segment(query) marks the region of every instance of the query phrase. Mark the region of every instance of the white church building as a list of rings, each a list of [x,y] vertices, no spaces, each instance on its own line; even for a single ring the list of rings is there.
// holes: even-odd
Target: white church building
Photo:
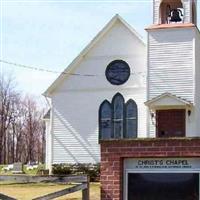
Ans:
[[[118,15],[116,15],[111,20],[91,42],[46,91],[44,95],[51,99],[51,107],[50,118],[46,119],[47,130],[46,139],[46,161],[48,168],[54,163],[100,163],[99,130],[99,110],[102,103],[106,100],[111,103],[116,95],[126,103],[132,99],[137,105],[137,113],[134,130],[129,130],[134,137],[147,137],[147,109],[144,103],[146,100],[146,73],[147,69],[146,64],[147,60],[146,55],[146,45],[137,32]],[[116,133],[120,139],[124,137],[122,131],[126,127],[121,127],[120,133]],[[104,133],[104,137],[111,137],[111,135]],[[108,127],[106,131],[109,132],[111,127]],[[80,77],[75,75],[80,73]]]
[[[196,194],[191,200],[199,200],[196,189],[196,180],[200,171],[200,38],[200,33],[197,27],[197,0],[153,0],[153,24],[146,28],[148,36],[145,42],[137,32],[117,14],[110,21],[44,93],[45,97],[49,98],[51,103],[50,115],[45,117],[46,125],[46,166],[51,170],[52,164],[61,163],[101,163],[102,200],[133,200],[132,196],[137,196],[137,192],[141,189],[138,184],[136,192],[132,187],[134,180],[141,181],[136,174],[158,174],[157,181],[161,171],[169,176],[176,173],[178,184],[184,181],[177,174],[188,174],[193,177],[188,177],[194,187],[190,189]],[[184,197],[176,196],[166,198],[172,200],[189,200],[184,192]],[[110,183],[106,182],[108,173],[110,172]],[[173,167],[168,169],[168,163],[174,163]],[[152,168],[138,170],[139,166]],[[149,191],[149,200],[154,199]],[[144,177],[152,181],[155,177]],[[178,166],[185,168],[179,171]]]

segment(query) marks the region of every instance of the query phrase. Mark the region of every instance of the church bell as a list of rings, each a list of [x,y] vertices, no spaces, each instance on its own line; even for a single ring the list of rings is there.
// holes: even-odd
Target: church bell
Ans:
[[[179,9],[174,9],[170,11],[170,16],[168,17],[171,17],[170,22],[181,22],[182,20],[180,16],[183,16],[183,14],[181,10]]]

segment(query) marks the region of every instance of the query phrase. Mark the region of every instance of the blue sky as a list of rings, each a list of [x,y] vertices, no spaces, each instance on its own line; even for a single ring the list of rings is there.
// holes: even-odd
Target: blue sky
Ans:
[[[134,0],[130,1],[108,1],[104,0],[100,1],[69,1],[65,0],[61,1],[35,1],[1,0],[1,58],[8,61],[56,71],[63,71],[68,65],[93,38],[115,14],[118,13],[146,39],[146,31],[143,29],[152,23],[152,0],[142,0],[138,1]],[[41,95],[59,74],[28,70],[5,64],[1,64],[1,68],[4,72],[14,74],[18,83],[18,88],[26,93],[34,94],[42,99]],[[198,7],[198,13],[200,10],[200,1]],[[197,20],[200,22],[200,13]]]

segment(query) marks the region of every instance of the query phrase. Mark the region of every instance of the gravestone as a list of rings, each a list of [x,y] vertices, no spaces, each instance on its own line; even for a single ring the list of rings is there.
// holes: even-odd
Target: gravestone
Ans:
[[[14,163],[13,166],[13,171],[11,171],[15,174],[23,174],[24,173],[23,168],[23,164],[20,162],[16,162],[18,163]]]

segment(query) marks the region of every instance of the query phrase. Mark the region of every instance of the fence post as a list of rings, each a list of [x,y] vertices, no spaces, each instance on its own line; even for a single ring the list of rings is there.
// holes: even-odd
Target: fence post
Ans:
[[[90,194],[90,187],[89,182],[90,184],[89,176],[87,176],[87,188],[83,190],[82,191],[82,200],[90,200],[90,196],[89,198]]]

